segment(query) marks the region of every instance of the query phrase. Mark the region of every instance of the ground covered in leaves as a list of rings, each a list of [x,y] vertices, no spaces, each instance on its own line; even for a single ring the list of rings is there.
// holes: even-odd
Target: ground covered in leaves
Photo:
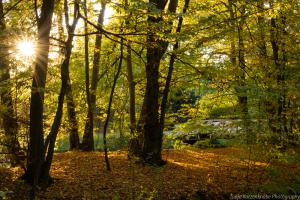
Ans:
[[[112,171],[105,171],[103,152],[94,152],[90,153],[82,152],[76,152],[56,153],[52,167],[51,174],[56,181],[47,190],[39,192],[39,199],[84,199],[88,200],[97,199],[182,199],[229,199],[232,195],[249,193],[256,194],[269,194],[273,193],[296,194],[300,191],[300,165],[298,160],[292,159],[287,162],[255,161],[255,157],[247,149],[238,147],[203,150],[165,150],[163,153],[164,158],[168,163],[164,166],[159,168],[135,163],[127,158],[127,151],[122,151],[110,152],[109,156],[111,164]],[[17,179],[23,172],[18,168],[0,168],[0,191],[8,192],[9,199],[27,199],[30,187],[21,180]]]

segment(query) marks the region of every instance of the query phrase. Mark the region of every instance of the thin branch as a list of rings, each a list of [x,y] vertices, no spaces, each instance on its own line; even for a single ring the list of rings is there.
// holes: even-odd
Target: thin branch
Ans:
[[[0,18],[4,18],[5,16],[6,15],[12,10],[20,3],[24,0],[20,0],[18,1],[13,5],[9,8],[8,8],[6,12],[1,15],[3,16],[0,16]]]
[[[121,37],[121,36],[138,35],[145,35],[145,36],[148,34],[135,32],[125,33],[115,33],[108,31],[104,29],[103,28],[103,27],[97,25],[90,21],[84,16],[80,13],[79,12],[79,17],[86,21],[86,22],[92,26],[99,31],[97,33],[93,33],[95,34],[99,33],[99,32],[103,34],[114,35],[112,36],[118,37],[122,39],[126,39]]]
[[[49,38],[58,42],[65,45],[66,42],[65,41],[58,38],[56,38],[52,36],[49,37]]]
[[[199,70],[198,68],[191,64],[177,57],[175,59],[179,61],[183,64],[187,65],[188,66],[195,70],[195,71],[201,75],[205,74],[204,73],[204,72]]]

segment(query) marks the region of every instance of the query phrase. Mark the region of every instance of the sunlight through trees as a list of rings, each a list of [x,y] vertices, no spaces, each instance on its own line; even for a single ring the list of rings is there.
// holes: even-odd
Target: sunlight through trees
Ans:
[[[257,0],[253,1],[233,0],[147,0],[42,0],[36,1],[0,0],[0,172],[2,161],[6,167],[21,167],[23,171],[22,179],[30,185],[30,198],[35,199],[43,189],[56,182],[56,174],[52,178],[53,163],[58,152],[73,151],[82,151],[83,158],[90,162],[88,157],[95,151],[103,151],[97,162],[106,164],[106,169],[114,173],[116,152],[122,149],[122,156],[127,154],[130,164],[160,167],[166,165],[169,170],[180,168],[192,169],[203,179],[210,180],[205,184],[212,184],[216,178],[200,176],[197,171],[210,169],[206,166],[197,167],[196,159],[178,160],[174,156],[169,160],[167,152],[176,152],[177,157],[183,157],[182,152],[192,158],[200,148],[206,156],[211,149],[220,148],[221,153],[233,151],[244,174],[243,191],[258,192],[249,186],[256,163],[271,163],[285,160],[289,167],[298,166],[298,151],[300,143],[300,63],[299,59],[300,45],[299,0]],[[286,181],[292,187],[279,187],[282,191],[298,194],[300,184],[297,176]],[[266,164],[259,166],[276,175],[281,174]],[[192,190],[193,194],[203,199],[207,192]],[[221,199],[235,190],[222,189]],[[153,188],[153,194],[162,194],[164,188]],[[219,161],[214,156],[212,166],[217,168]],[[265,187],[262,193],[271,188]],[[241,157],[235,149],[241,151]],[[3,192],[0,187],[0,199]],[[187,198],[192,197],[183,192]]]

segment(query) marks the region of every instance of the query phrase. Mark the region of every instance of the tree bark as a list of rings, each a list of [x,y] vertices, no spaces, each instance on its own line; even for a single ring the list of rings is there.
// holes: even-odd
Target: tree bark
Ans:
[[[53,123],[49,134],[45,142],[44,155],[48,149],[45,161],[42,166],[42,176],[47,178],[45,183],[49,183],[50,174],[49,174],[52,161],[53,157],[54,150],[56,138],[60,127],[63,113],[63,107],[64,97],[68,95],[68,91],[70,86],[69,83],[70,82],[69,77],[69,67],[70,59],[72,52],[72,44],[77,23],[79,19],[79,6],[76,2],[74,5],[74,19],[71,26],[68,21],[66,24],[67,25],[68,37],[65,46],[65,57],[61,66],[61,82],[62,82],[60,91],[58,99],[58,105]],[[67,0],[65,0],[65,15],[69,15],[67,7]]]
[[[34,73],[33,77],[31,94],[30,111],[30,129],[28,151],[27,169],[23,177],[26,181],[36,186],[45,180],[45,177],[40,177],[41,166],[44,161],[44,141],[43,118],[44,94],[48,62],[49,45],[49,36],[51,28],[52,23],[52,19],[54,4],[54,0],[43,0],[39,19],[38,20],[38,34],[37,47],[36,58],[34,66]]]
[[[129,41],[127,44],[127,53],[126,60],[127,72],[127,76],[129,88],[129,105],[130,123],[130,128],[131,134],[134,134],[136,129],[136,122],[135,103],[135,84],[134,80],[132,63],[131,52],[131,44]]]
[[[145,119],[146,107],[146,103],[144,100],[142,106],[140,113],[140,116],[138,121],[136,125],[135,131],[135,135],[134,136],[130,138],[129,145],[129,157],[131,156],[142,157],[142,153],[143,137],[144,137],[143,134]]]
[[[16,166],[19,162],[18,154],[20,149],[20,145],[17,138],[18,128],[16,117],[14,114],[13,99],[11,94],[10,79],[10,72],[9,65],[7,57],[9,55],[7,46],[1,44],[2,48],[1,47],[0,64],[0,76],[1,106],[3,109],[0,113],[1,117],[3,121],[3,124],[5,135],[4,143],[8,146],[6,148],[9,155],[10,162],[12,166]],[[6,29],[6,25],[4,17],[1,17],[0,22],[0,31],[2,36],[1,41],[5,41],[8,39],[5,33]],[[3,4],[2,0],[0,0],[0,16],[3,16],[4,11],[3,10]]]
[[[93,69],[92,74],[91,87],[89,93],[90,108],[87,109],[89,109],[87,119],[85,126],[85,130],[82,143],[81,145],[81,149],[87,151],[93,151],[94,149],[93,129],[94,125],[94,117],[96,114],[96,93],[97,87],[99,80],[100,58],[101,47],[102,43],[102,34],[97,34],[96,37],[94,50]],[[106,3],[105,1],[101,1],[101,10],[98,19],[97,25],[101,27],[103,25]]]
[[[31,179],[31,174],[27,174],[27,173],[23,176],[29,183],[33,184],[32,198],[34,198],[36,190],[36,185],[40,185],[44,187],[48,186],[52,181],[52,179],[49,174],[54,152],[54,148],[56,139],[61,123],[63,112],[63,106],[64,98],[68,91],[68,84],[69,64],[72,51],[72,46],[73,36],[79,17],[79,6],[76,2],[74,5],[74,19],[72,25],[69,25],[68,19],[66,22],[68,27],[68,38],[65,45],[65,57],[61,66],[61,78],[62,82],[60,92],[58,98],[58,104],[55,117],[49,134],[47,137],[42,149],[40,161],[39,162],[36,171],[32,171],[34,172],[33,182]],[[68,15],[67,1],[65,0],[65,15]]]
[[[129,143],[129,156],[133,155],[135,156],[139,154],[138,152],[140,148],[140,142],[138,138],[138,135],[142,134],[137,132],[136,131],[136,121],[135,102],[135,85],[132,66],[131,49],[131,45],[129,41],[127,44],[127,53],[126,60],[127,72],[127,76],[129,88],[129,105],[130,125],[130,129],[131,137]]]
[[[79,141],[78,127],[78,123],[76,115],[75,104],[73,97],[69,73],[67,76],[68,80],[67,85],[67,92],[66,96],[67,102],[67,107],[69,122],[70,125],[69,130],[69,136],[70,150],[77,149],[79,148],[80,140]]]
[[[70,150],[77,149],[79,148],[79,143],[80,143],[79,139],[78,128],[78,123],[76,115],[75,104],[73,97],[72,91],[72,87],[71,83],[69,70],[68,69],[68,73],[65,76],[67,86],[66,89],[66,94],[67,110],[69,126],[68,128],[69,134],[69,138]],[[68,33],[68,37],[63,51],[64,55],[64,63],[66,59],[68,59],[67,64],[69,69],[69,63],[71,52],[68,56],[67,54],[68,48],[72,48],[71,44],[72,44],[73,39],[73,35],[76,27],[71,26],[69,23],[69,11],[68,6],[66,1],[64,1],[64,13],[66,24],[66,28]],[[58,18],[60,29],[59,27],[60,33],[60,40],[64,42],[63,33],[62,17],[60,12]]]
[[[164,41],[164,40],[157,37],[150,26],[147,34],[147,51],[146,56],[147,60],[146,67],[146,88],[144,102],[146,106],[145,112],[143,116],[145,120],[144,122],[142,156],[143,160],[147,163],[160,166],[166,163],[161,158],[162,139],[162,135],[160,130],[159,115],[159,68],[160,62],[168,46],[168,42]],[[149,3],[162,12],[165,7],[166,1],[160,0],[150,0]],[[162,22],[163,18],[159,15],[158,17],[149,15],[147,21],[149,26],[152,24],[156,25]],[[168,10],[173,13],[176,11],[177,3],[179,3],[175,0],[171,0],[169,4]]]

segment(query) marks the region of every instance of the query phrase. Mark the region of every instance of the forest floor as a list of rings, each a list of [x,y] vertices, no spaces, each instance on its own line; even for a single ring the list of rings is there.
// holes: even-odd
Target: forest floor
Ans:
[[[79,200],[83,199],[88,200],[95,199],[160,199],[164,200],[171,199],[231,199],[235,198],[231,195],[250,194],[299,194],[300,190],[300,165],[299,160],[292,159],[287,162],[271,162],[255,161],[255,152],[250,154],[253,157],[249,163],[249,151],[245,148],[237,147],[229,147],[225,148],[200,150],[164,150],[163,154],[164,158],[167,162],[165,166],[158,168],[140,164],[135,164],[127,158],[127,151],[122,151],[110,152],[109,155],[112,171],[105,171],[103,152],[75,152],[57,153],[55,154],[51,172],[55,182],[46,190],[39,193],[39,199],[74,199]],[[17,179],[23,172],[18,168],[0,168],[0,191],[11,191],[8,199],[27,199],[30,187],[21,180]],[[295,153],[299,156],[300,151]]]

